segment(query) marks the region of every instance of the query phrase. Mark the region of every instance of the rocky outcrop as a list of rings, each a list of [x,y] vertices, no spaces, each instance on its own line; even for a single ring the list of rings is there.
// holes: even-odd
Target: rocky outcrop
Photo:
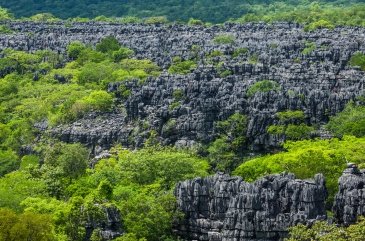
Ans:
[[[217,241],[240,240],[281,240],[286,236],[288,227],[301,223],[308,223],[314,220],[326,218],[325,201],[327,194],[324,177],[320,174],[316,175],[313,180],[297,180],[293,174],[270,175],[252,183],[246,183],[241,178],[220,174],[210,177],[196,179],[182,182],[177,185],[175,192],[178,202],[178,207],[185,215],[183,221],[176,225],[175,232],[185,240]]]
[[[89,240],[93,234],[99,236],[103,240],[111,240],[122,235],[123,233],[122,227],[122,223],[119,210],[115,205],[111,204],[99,204],[95,203],[97,204],[93,204],[93,208],[87,207],[82,208],[81,212],[85,218],[85,230],[86,228],[85,240]]]
[[[355,27],[339,27],[332,30],[322,29],[306,33],[300,25],[288,23],[262,24],[228,24],[210,27],[175,25],[129,25],[98,23],[71,23],[66,26],[62,23],[53,23],[9,22],[8,26],[16,32],[12,34],[0,35],[0,49],[11,48],[32,51],[39,49],[50,49],[64,54],[67,43],[77,40],[94,45],[102,38],[108,35],[114,35],[121,44],[135,50],[135,58],[143,59],[148,58],[156,62],[163,70],[161,76],[148,79],[142,84],[123,82],[131,92],[130,98],[120,100],[125,111],[123,118],[113,120],[120,112],[103,115],[109,123],[100,125],[98,118],[82,120],[70,125],[61,126],[52,132],[61,138],[71,142],[80,141],[91,146],[100,146],[105,149],[116,141],[128,146],[140,146],[146,138],[148,131],[154,130],[158,133],[162,143],[168,144],[200,142],[207,143],[215,139],[218,135],[214,124],[237,112],[248,116],[247,131],[246,135],[251,148],[259,151],[278,147],[286,137],[282,135],[271,135],[267,133],[268,126],[278,123],[276,112],[288,110],[303,110],[305,114],[305,123],[309,125],[320,126],[328,122],[329,117],[341,111],[347,103],[364,93],[364,72],[348,65],[349,58],[357,51],[365,52],[364,38],[365,28]],[[188,75],[173,75],[166,72],[175,56],[179,56],[183,59],[196,59],[198,68]],[[265,79],[277,82],[280,86],[276,91],[259,92],[252,96],[246,94],[248,89],[255,83]],[[235,39],[233,44],[218,44],[213,40],[217,35],[232,35]],[[174,91],[180,91],[183,95],[178,101],[174,96]],[[244,49],[239,56],[233,53],[237,49]],[[214,56],[209,55],[215,50],[222,53]],[[136,123],[140,123],[144,128],[136,127]],[[317,136],[323,136],[320,130]],[[115,91],[115,87],[108,90]]]
[[[365,170],[359,170],[355,164],[349,164],[347,170],[346,168],[342,175],[339,179],[339,190],[335,197],[335,200],[333,208],[335,221],[338,223],[346,225],[352,224],[356,222],[358,216],[365,215]]]

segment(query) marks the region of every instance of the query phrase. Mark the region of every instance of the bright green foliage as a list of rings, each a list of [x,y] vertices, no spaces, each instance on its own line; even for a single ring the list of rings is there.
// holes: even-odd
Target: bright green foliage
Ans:
[[[198,19],[190,18],[188,22],[188,25],[192,26],[196,25],[200,26],[204,25],[204,22]]]
[[[54,239],[52,223],[51,217],[47,215],[31,213],[32,212],[27,212],[18,215],[11,210],[2,208],[0,208],[0,241],[10,241],[14,240],[19,241],[53,241]]]
[[[156,16],[154,17],[149,17],[144,20],[144,23],[147,24],[164,24],[168,22],[168,19],[164,16]]]
[[[118,62],[124,59],[126,59],[132,57],[134,55],[134,51],[130,49],[125,47],[121,47],[120,49],[113,52],[112,54],[114,62]]]
[[[351,103],[346,106],[345,110],[335,116],[331,118],[327,126],[327,127],[331,132],[340,137],[344,135],[353,135],[359,137],[365,136],[365,106],[356,106],[355,104]]]
[[[118,51],[119,50],[121,46],[117,39],[116,38],[112,36],[109,36],[102,39],[101,40],[96,46],[96,50],[101,52],[104,53],[110,53],[114,51]]]
[[[158,182],[163,186],[168,188],[173,188],[174,183],[194,177],[199,176],[205,176],[207,173],[208,165],[206,161],[196,157],[191,154],[177,151],[177,150],[167,148],[160,151],[154,151],[151,149],[145,149],[135,152],[124,151],[119,156],[119,161],[120,167],[123,171],[122,175],[126,180],[130,180],[130,182],[142,185],[152,184]]]
[[[35,15],[34,15],[30,17],[30,20],[37,22],[52,22],[59,21],[61,20],[57,18],[53,15],[49,13],[40,13]]]
[[[296,111],[288,110],[289,111],[278,112],[277,115],[280,121],[284,123],[296,121],[304,121],[305,116],[303,111],[297,110]]]
[[[26,155],[21,158],[20,169],[21,170],[26,170],[30,168],[30,169],[38,167],[40,163],[39,157],[36,155]]]
[[[218,50],[215,50],[211,52],[208,56],[208,57],[212,58],[221,56],[224,54],[222,52]]]
[[[0,177],[8,173],[17,169],[18,169],[20,163],[19,162],[19,158],[13,151],[9,150],[4,151],[0,150]],[[0,134],[2,134],[1,132]]]
[[[187,74],[189,73],[197,67],[197,65],[195,61],[191,60],[186,60],[184,61],[180,59],[182,58],[175,58],[172,65],[169,67],[168,72],[171,74]]]
[[[57,143],[52,146],[46,147],[44,157],[44,164],[41,168],[42,173],[43,173],[42,177],[47,185],[48,193],[52,196],[59,198],[63,196],[66,188],[72,181],[77,179],[81,176],[85,174],[87,166],[88,151],[83,147],[79,144],[73,144]]]
[[[279,124],[269,126],[267,132],[273,135],[285,135],[286,140],[301,140],[310,138],[311,134],[314,130],[314,128],[303,123],[305,116],[303,111],[296,110],[298,111],[287,110],[289,111],[277,112],[277,116],[279,119]]]
[[[229,44],[233,44],[235,41],[235,37],[233,35],[223,34],[225,35],[220,35],[216,36],[213,40],[214,43],[221,45]]]
[[[234,171],[234,175],[242,176],[247,181],[253,181],[267,174],[278,173],[285,171],[294,173],[299,178],[308,178],[312,177],[317,173],[323,173],[326,178],[326,185],[330,194],[329,203],[333,200],[333,196],[337,190],[337,181],[346,166],[346,160],[352,162],[360,164],[365,162],[365,138],[358,138],[346,136],[341,140],[336,139],[326,140],[308,140],[293,142],[286,142],[284,145],[286,152],[266,156],[253,159],[244,163]]]
[[[82,42],[76,41],[71,43],[67,46],[67,53],[69,57],[69,58],[73,59],[77,59],[82,51],[87,48],[86,47]]]
[[[298,140],[309,139],[310,137],[311,131],[312,133],[315,129],[302,123],[298,125],[294,124],[284,125],[275,125],[269,126],[268,131],[268,133],[275,135],[285,135],[285,136],[287,140]]]
[[[218,170],[225,171],[231,171],[237,166],[240,159],[239,157],[242,153],[245,147],[246,137],[247,117],[239,113],[235,113],[226,120],[224,121],[217,122],[216,127],[219,136],[216,140],[212,142],[208,148],[210,162],[213,167]]]
[[[327,28],[331,29],[335,26],[344,25],[356,26],[354,25],[364,26],[365,24],[363,13],[365,8],[365,4],[355,4],[357,1],[345,1],[347,2],[339,1],[319,1],[308,3],[310,2],[303,0],[305,1],[297,1],[293,4],[287,1],[281,2],[274,2],[269,5],[253,5],[251,8],[251,13],[245,15],[236,21],[243,23],[246,22],[254,22],[263,21],[268,22],[283,21],[296,22],[306,24],[306,30],[313,30],[319,28]],[[357,2],[361,3],[363,2],[359,1]]]
[[[257,82],[250,86],[247,91],[247,96],[251,97],[255,95],[255,94],[259,92],[263,92],[276,91],[280,89],[280,85],[277,82],[269,80],[263,80],[258,82]]]
[[[45,190],[46,187],[44,182],[42,180],[26,171],[16,171],[6,175],[0,179],[0,207],[5,207],[10,208],[14,210],[21,211],[20,203],[26,198],[31,197],[38,197],[45,196],[46,193]]]
[[[2,21],[6,20],[10,20],[13,19],[13,16],[7,9],[0,7],[0,20]]]
[[[232,55],[232,57],[236,58],[237,57],[243,55],[245,55],[250,51],[246,48],[239,48],[235,49]]]
[[[306,47],[302,50],[302,54],[307,55],[314,51],[316,48],[316,44],[312,42],[306,42],[305,45]]]
[[[335,26],[331,22],[326,20],[321,19],[319,20],[311,23],[306,26],[305,30],[310,31],[312,31],[316,29],[324,29],[322,28],[330,29],[334,29]]]
[[[360,52],[356,52],[351,58],[350,61],[350,65],[353,66],[358,66],[363,70],[365,70],[365,56],[364,54]]]
[[[365,218],[360,218],[358,222],[354,224],[347,227],[342,227],[335,224],[329,224],[323,221],[316,223],[310,227],[301,224],[291,228],[290,231],[289,238],[285,239],[287,241],[310,241],[314,240],[319,241],[350,241],[348,240],[355,241],[361,241],[365,240]]]

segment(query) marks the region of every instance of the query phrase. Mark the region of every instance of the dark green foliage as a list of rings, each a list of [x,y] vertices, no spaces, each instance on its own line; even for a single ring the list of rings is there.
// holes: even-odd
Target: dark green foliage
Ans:
[[[69,58],[73,59],[77,59],[82,51],[87,47],[82,43],[77,41],[69,44],[67,48],[67,53],[69,57]]]
[[[238,164],[240,155],[241,155],[245,147],[246,139],[246,135],[247,117],[239,113],[235,113],[226,120],[224,121],[217,122],[216,127],[217,131],[219,134],[218,138],[210,144],[208,148],[209,158],[213,168],[217,170],[226,171],[230,171],[234,169]]]
[[[14,152],[10,150],[2,151],[0,149],[0,177],[6,174],[19,168],[20,163],[19,158]],[[0,136],[2,134],[4,134],[0,132]]]
[[[246,48],[237,48],[239,49],[235,49],[232,55],[233,58],[234,56],[234,58],[239,56],[241,55],[245,55],[247,54],[249,50]]]
[[[134,51],[124,47],[121,47],[120,49],[113,52],[112,55],[115,62],[118,62],[124,59],[126,59],[132,57],[134,55]]]
[[[302,54],[307,55],[314,51],[316,48],[316,44],[312,42],[307,42],[305,43],[305,47],[302,51]]]
[[[214,43],[221,45],[229,44],[233,44],[235,41],[235,37],[232,35],[224,34],[226,35],[220,35],[216,36],[213,40]]]
[[[269,126],[267,132],[273,135],[285,135],[287,140],[298,140],[309,139],[311,136],[311,134],[314,130],[314,128],[303,123],[305,119],[305,115],[303,111],[295,110],[297,111],[287,110],[289,111],[277,112],[277,116],[279,120],[278,124]]]
[[[353,66],[357,66],[361,68],[361,69],[365,71],[365,55],[363,53],[359,52],[355,53],[351,58],[350,61],[350,65]]]
[[[263,92],[276,91],[280,89],[280,85],[277,82],[268,80],[263,80],[258,82],[257,82],[250,86],[247,91],[247,96],[251,97],[255,95],[255,94],[259,92]]]
[[[197,65],[195,61],[190,60],[186,60],[184,61],[179,58],[175,58],[173,62],[173,63],[168,70],[169,73],[174,74],[187,74],[189,73],[197,67]]]
[[[96,50],[101,52],[104,53],[112,53],[113,51],[117,51],[119,50],[121,46],[116,38],[112,36],[110,36],[103,38],[96,46]]]
[[[365,136],[365,106],[358,106],[350,102],[346,107],[344,111],[331,118],[327,126],[328,129],[337,136],[341,137],[344,135],[353,135],[359,137]]]
[[[302,1],[295,1],[294,5],[291,1],[275,2],[269,5],[265,5],[257,4],[252,6],[250,12],[236,21],[243,23],[244,22],[256,22],[261,21],[270,22],[281,21],[298,22],[306,25],[304,30],[314,30],[320,28],[327,28],[331,29],[335,26],[348,25],[355,26],[357,25],[364,26],[365,24],[363,13],[365,8],[365,6],[362,1],[321,1],[309,2],[304,0]]]

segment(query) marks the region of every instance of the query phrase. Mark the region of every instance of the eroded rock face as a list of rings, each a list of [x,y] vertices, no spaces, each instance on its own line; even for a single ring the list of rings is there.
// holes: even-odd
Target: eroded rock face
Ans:
[[[217,241],[240,240],[280,240],[286,237],[288,228],[299,223],[306,223],[325,218],[325,201],[327,194],[324,178],[321,174],[317,174],[313,180],[297,180],[293,174],[270,175],[252,183],[246,183],[241,178],[220,174],[214,176],[185,181],[178,184],[175,191],[178,202],[178,206],[185,215],[184,220],[176,226],[176,233],[186,240]]]
[[[360,170],[354,165],[350,165],[343,173],[343,174],[339,179],[339,190],[335,197],[335,200],[333,208],[335,220],[337,223],[347,225],[352,224],[356,222],[358,216],[365,215],[365,170]]]
[[[130,98],[120,100],[125,109],[124,118],[112,120],[119,113],[105,114],[108,124],[99,124],[99,120],[85,119],[72,124],[58,127],[54,132],[60,138],[71,142],[80,141],[85,144],[107,148],[116,141],[126,146],[139,147],[147,137],[146,132],[153,130],[157,131],[162,143],[167,144],[200,142],[207,143],[215,139],[218,135],[214,127],[216,122],[226,119],[236,112],[247,115],[248,119],[246,136],[251,149],[259,151],[278,147],[286,137],[282,135],[271,135],[266,132],[269,125],[278,124],[277,112],[289,110],[304,110],[306,124],[319,126],[328,122],[330,116],[342,111],[346,103],[364,93],[364,72],[348,65],[349,58],[357,51],[365,52],[364,38],[365,28],[355,27],[339,27],[333,30],[322,29],[312,32],[304,32],[302,27],[296,24],[285,23],[267,24],[228,24],[208,28],[200,26],[166,25],[125,25],[98,23],[74,23],[66,27],[63,23],[44,24],[46,23],[12,22],[8,25],[17,32],[13,34],[0,35],[0,50],[8,47],[29,51],[40,49],[51,49],[63,54],[68,43],[75,40],[94,45],[102,38],[113,34],[121,44],[134,50],[138,59],[153,59],[164,71],[158,78],[148,78],[142,85],[135,82],[125,84],[131,92]],[[197,59],[198,68],[188,75],[168,75],[167,70],[175,56],[179,56],[183,59]],[[245,93],[253,84],[262,80],[273,80],[281,86],[278,90],[249,96]],[[234,36],[235,40],[232,44],[216,44],[213,37],[224,34]],[[174,91],[181,91],[183,97],[178,100],[174,97]],[[246,49],[242,55],[233,55],[236,49]],[[110,84],[109,91],[116,92],[118,84]],[[221,54],[214,57],[208,55],[217,49]],[[320,130],[317,134],[323,135]]]

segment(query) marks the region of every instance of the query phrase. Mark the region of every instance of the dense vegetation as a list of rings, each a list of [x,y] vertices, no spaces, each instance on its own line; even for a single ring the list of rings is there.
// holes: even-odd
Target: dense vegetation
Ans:
[[[309,227],[303,225],[299,225],[290,229],[290,237],[285,241],[329,241],[333,240],[340,241],[349,241],[347,240],[356,241],[360,241],[364,240],[365,234],[365,221],[362,217],[357,223],[348,227],[340,227],[334,224],[329,224],[325,222],[316,222],[313,226]]]
[[[178,150],[171,147],[162,147],[154,139],[154,132],[143,149],[132,151],[116,146],[111,150],[112,156],[101,160],[94,166],[90,165],[89,150],[80,144],[67,144],[41,134],[34,124],[45,123],[52,126],[76,120],[91,112],[108,112],[121,107],[115,97],[126,98],[132,93],[122,84],[137,79],[139,86],[150,76],[158,76],[162,70],[149,59],[135,59],[133,50],[120,45],[114,37],[106,37],[94,48],[78,42],[71,43],[67,49],[67,57],[48,51],[29,53],[8,49],[3,51],[0,65],[0,240],[85,240],[87,233],[84,225],[91,220],[102,220],[105,207],[120,211],[126,235],[115,240],[134,241],[176,240],[171,233],[172,223],[182,216],[175,208],[175,201],[172,191],[177,182],[199,176],[205,176],[218,169],[241,176],[247,181],[253,181],[264,175],[286,171],[295,173],[298,178],[308,178],[320,172],[326,176],[330,204],[337,189],[337,181],[348,160],[365,166],[365,107],[361,98],[355,103],[350,103],[343,112],[331,118],[326,128],[338,138],[327,140],[311,140],[315,128],[307,125],[305,113],[299,110],[288,110],[277,113],[274,124],[267,129],[269,134],[285,136],[288,141],[283,146],[285,152],[248,159],[245,155],[247,150],[246,141],[247,116],[236,113],[214,125],[217,135],[214,141],[198,150]],[[145,23],[165,23],[169,20],[187,20],[191,17],[200,18],[205,21],[220,22],[249,12],[237,21],[264,21],[269,22],[283,20],[305,23],[307,31],[317,28],[332,28],[336,25],[364,25],[364,5],[336,7],[339,2],[329,4],[301,1],[299,6],[294,7],[294,1],[286,1],[268,6],[272,1],[251,1],[243,4],[238,1],[223,1],[218,4],[207,1],[170,1],[161,8],[161,3],[156,1],[149,5],[144,1],[130,1],[125,4],[109,1],[96,2],[72,1],[40,1],[31,5],[27,0],[13,2],[0,0],[0,4],[9,7],[19,16],[31,16],[32,21],[58,21],[52,14],[35,14],[41,11],[51,12],[58,17],[94,17],[102,13],[109,16],[128,16],[149,17]],[[364,240],[363,220],[358,224],[344,229],[318,222],[310,229],[301,225],[292,229],[289,241],[324,240]],[[189,74],[198,66],[195,58],[186,60],[176,57],[167,71],[171,74]],[[276,81],[262,80],[251,85],[246,94],[249,99],[257,94],[275,92],[281,88]],[[216,67],[221,77],[231,75],[214,59],[224,54],[215,49],[206,56]],[[232,45],[236,40],[231,35],[219,35],[212,41],[219,45]],[[173,92],[174,101],[169,105],[170,110],[178,108],[185,95],[180,89]],[[365,54],[357,53],[350,59],[350,65],[365,68]],[[108,83],[122,82],[117,93],[113,94],[106,91]],[[232,57],[249,54],[248,48],[234,49]],[[302,53],[307,55],[317,47],[309,41]],[[0,9],[0,19],[5,20],[14,17],[4,9]],[[95,229],[89,238],[95,241],[100,239],[99,230]],[[132,17],[126,17],[117,21],[138,22],[143,20]],[[174,127],[174,120],[169,120],[164,128],[168,131]],[[189,25],[203,25],[202,20],[190,19]],[[26,153],[25,147],[31,144],[35,145],[32,153]],[[95,20],[106,21],[116,20],[98,16]],[[252,55],[249,61],[257,63],[257,56]],[[198,46],[192,46],[192,52],[199,51]]]
[[[349,1],[339,0],[318,0],[317,2],[310,0],[302,0],[298,1],[288,0],[249,0],[245,1],[233,0],[225,0],[217,2],[212,0],[158,1],[154,0],[144,1],[140,0],[132,1],[106,0],[107,1],[85,0],[73,1],[69,0],[63,1],[59,0],[51,1],[42,0],[38,1],[26,0],[10,1],[4,0],[0,0],[0,6],[8,8],[15,13],[16,17],[29,17],[37,14],[46,12],[63,19],[79,17],[78,19],[87,18],[95,18],[98,20],[105,20],[109,17],[124,17],[121,21],[127,22],[132,21],[141,21],[137,18],[154,17],[148,22],[183,21],[196,25],[202,25],[201,21],[215,23],[221,23],[231,19],[235,19],[240,18],[241,22],[254,21],[295,21],[303,23],[309,23],[308,28],[329,27],[340,24],[359,25],[364,25],[363,13],[364,5],[350,6],[354,3],[362,3],[362,0],[353,0]],[[33,20],[50,19],[50,16],[38,15],[33,17]],[[154,18],[159,16],[164,16],[165,18]]]

